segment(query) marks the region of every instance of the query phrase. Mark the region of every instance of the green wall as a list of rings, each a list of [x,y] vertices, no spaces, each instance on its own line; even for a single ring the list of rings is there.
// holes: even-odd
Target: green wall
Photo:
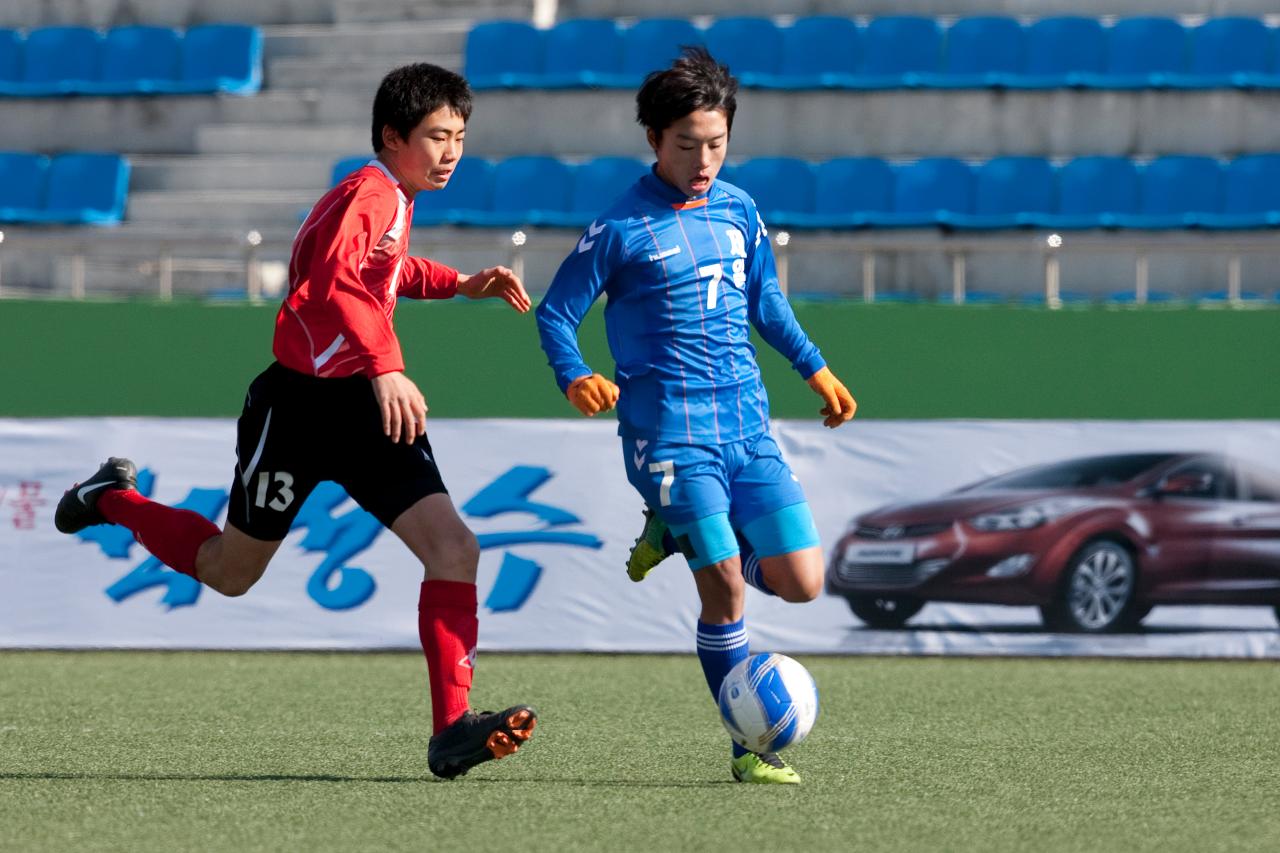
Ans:
[[[1280,310],[1104,309],[1048,310],[1010,307],[964,307],[798,302],[797,316],[857,398],[863,418],[1280,418]],[[194,303],[0,301],[0,416],[164,415],[169,416],[228,416],[238,414],[248,381],[269,362],[275,307]],[[521,316],[496,303],[403,303],[395,319],[411,376],[423,390],[437,417],[566,417],[574,414],[558,392],[539,348],[533,315]],[[761,361],[776,417],[815,417],[820,402],[776,354],[762,347]],[[588,362],[603,373],[611,373],[599,306],[583,325],[581,337]]]

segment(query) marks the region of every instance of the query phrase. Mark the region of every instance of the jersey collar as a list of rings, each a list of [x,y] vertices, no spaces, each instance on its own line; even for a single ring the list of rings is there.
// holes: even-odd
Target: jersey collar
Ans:
[[[372,166],[382,173],[396,190],[403,200],[408,201],[407,195],[404,188],[381,160],[375,157],[369,161],[368,166]]]
[[[710,193],[715,187],[714,180],[707,193],[693,197],[686,196],[683,192],[672,186],[656,174],[656,164],[654,164],[648,173],[640,178],[640,183],[649,193],[676,210],[684,210],[703,207],[708,204]]]

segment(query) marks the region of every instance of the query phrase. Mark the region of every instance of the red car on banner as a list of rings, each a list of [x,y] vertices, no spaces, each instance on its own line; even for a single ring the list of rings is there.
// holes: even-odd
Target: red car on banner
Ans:
[[[846,598],[855,616],[875,628],[900,628],[929,601],[1039,606],[1045,626],[1054,630],[1097,633],[1135,628],[1156,604],[1271,605],[1280,619],[1280,477],[1240,460],[1210,453],[1131,453],[1077,459],[1024,469],[989,479],[932,500],[883,507],[857,517],[833,550],[827,573],[828,591]]]

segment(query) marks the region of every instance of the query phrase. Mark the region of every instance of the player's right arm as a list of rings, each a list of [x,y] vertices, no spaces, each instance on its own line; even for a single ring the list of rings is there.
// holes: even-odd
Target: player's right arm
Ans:
[[[582,320],[603,291],[613,273],[625,260],[625,243],[620,221],[609,220],[604,222],[594,221],[562,264],[535,313],[542,347],[554,372],[558,387],[582,414],[589,416],[613,409],[620,392],[613,382],[592,370],[585,362],[578,344],[577,332]]]

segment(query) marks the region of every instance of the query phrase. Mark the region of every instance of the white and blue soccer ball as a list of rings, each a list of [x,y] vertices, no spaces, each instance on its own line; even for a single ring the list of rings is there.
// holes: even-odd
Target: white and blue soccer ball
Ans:
[[[807,669],[794,659],[780,654],[770,653],[753,655],[733,667],[721,684],[718,699],[722,720],[732,739],[747,750],[760,753],[776,752],[799,743],[810,733],[818,714],[819,702],[816,684]]]

